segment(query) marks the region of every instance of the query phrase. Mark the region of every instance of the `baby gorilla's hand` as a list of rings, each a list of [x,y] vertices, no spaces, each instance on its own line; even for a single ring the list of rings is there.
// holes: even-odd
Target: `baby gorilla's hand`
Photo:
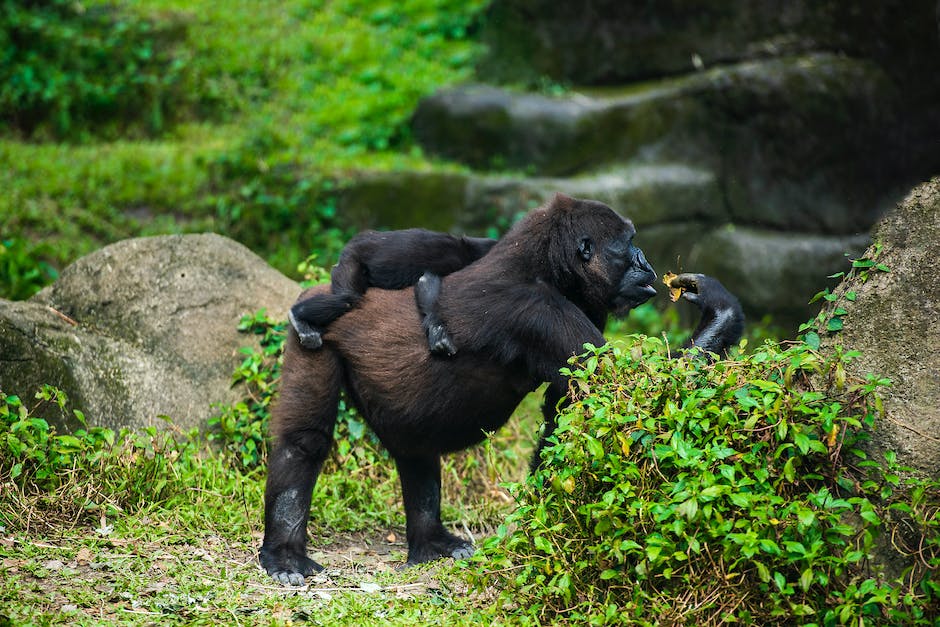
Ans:
[[[434,355],[449,356],[454,356],[458,350],[442,324],[433,324],[427,330],[428,341],[430,350]]]

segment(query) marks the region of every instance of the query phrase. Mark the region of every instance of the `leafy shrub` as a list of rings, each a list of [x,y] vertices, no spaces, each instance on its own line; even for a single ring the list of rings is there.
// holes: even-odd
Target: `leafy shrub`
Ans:
[[[145,19],[113,6],[93,4],[89,6],[70,0],[38,0],[27,3],[5,0],[0,5],[0,113],[0,118],[26,136],[80,139],[89,133],[110,134],[135,129],[151,134],[161,133],[196,92],[187,85],[189,58],[180,43],[185,39],[185,24],[176,17]]]
[[[16,238],[0,242],[0,297],[16,300],[20,300],[28,298],[57,277],[58,273],[44,258],[52,253],[48,246],[43,244],[32,244],[21,239]]]
[[[43,510],[43,519],[56,514],[72,519],[91,512],[131,511],[147,505],[163,502],[182,491],[178,476],[197,467],[197,433],[178,435],[168,431],[160,433],[152,426],[138,433],[86,426],[71,433],[61,435],[44,419],[35,415],[42,404],[55,404],[60,412],[72,414],[85,426],[85,416],[79,410],[70,410],[67,395],[56,388],[44,386],[36,395],[36,404],[30,408],[17,396],[0,394],[0,484],[6,496],[0,509],[0,524],[12,530],[28,524],[31,517],[21,518],[21,513],[37,507]]]
[[[255,250],[267,251],[266,259],[273,265],[285,271],[291,270],[310,250],[317,250],[324,259],[334,259],[350,235],[349,229],[340,227],[336,214],[336,203],[332,193],[332,184],[314,176],[305,177],[293,167],[283,166],[271,168],[259,163],[252,150],[241,150],[219,157],[212,166],[213,185],[217,190],[215,228]]]
[[[558,430],[543,454],[543,466],[516,490],[519,507],[486,545],[478,568],[483,585],[503,589],[503,603],[514,605],[534,621],[566,619],[574,623],[709,624],[726,621],[754,624],[901,624],[930,624],[940,616],[940,584],[930,576],[940,565],[939,486],[901,477],[897,471],[867,457],[854,446],[882,410],[875,392],[886,381],[847,382],[842,354],[827,360],[802,343],[784,346],[768,342],[750,356],[708,363],[701,359],[673,359],[658,338],[635,338],[629,346],[592,349],[572,372],[574,400],[560,417]],[[911,565],[902,580],[885,583],[871,573],[869,558],[888,543],[889,527],[901,517],[914,534]]]

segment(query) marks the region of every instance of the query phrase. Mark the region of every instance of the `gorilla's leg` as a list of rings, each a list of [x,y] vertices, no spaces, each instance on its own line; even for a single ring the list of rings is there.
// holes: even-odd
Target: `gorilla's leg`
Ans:
[[[452,356],[456,353],[457,349],[440,319],[438,311],[438,299],[441,287],[441,277],[429,272],[425,272],[415,285],[414,292],[417,305],[428,341],[430,351],[434,354]]]
[[[359,237],[346,246],[331,273],[331,293],[321,293],[295,303],[289,311],[289,320],[299,337],[301,345],[305,348],[314,350],[322,347],[322,334],[325,327],[357,305],[369,285],[369,269],[362,257],[372,248],[363,245],[371,240]]]
[[[308,349],[319,349],[322,345],[322,337],[323,329],[337,318],[347,312],[359,302],[362,296],[348,291],[340,290],[335,293],[324,293],[299,301],[292,306],[288,315],[291,324],[297,332],[301,345]]]
[[[467,558],[474,554],[472,544],[446,531],[440,519],[440,495],[441,485],[439,457],[435,455],[423,457],[396,457],[400,477],[406,513],[406,533],[409,549],[407,564],[412,565],[444,557]]]
[[[304,577],[322,570],[322,566],[306,556],[306,536],[312,490],[331,442],[325,442],[322,434],[311,432],[299,432],[285,435],[278,441],[268,460],[268,477],[265,496],[265,537],[260,552],[260,563],[275,580],[286,585],[303,586]]]
[[[283,367],[280,396],[271,423],[271,431],[276,434],[274,445],[268,459],[268,474],[265,495],[265,534],[259,557],[261,565],[275,580],[288,585],[303,585],[304,577],[323,569],[306,555],[306,536],[312,490],[332,444],[336,418],[341,375],[336,355],[329,349],[313,352],[300,351],[297,336],[291,333]],[[308,385],[313,380],[318,385]]]

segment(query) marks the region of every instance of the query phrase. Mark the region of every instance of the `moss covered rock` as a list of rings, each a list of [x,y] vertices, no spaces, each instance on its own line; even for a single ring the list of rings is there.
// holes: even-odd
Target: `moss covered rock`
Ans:
[[[913,190],[877,227],[874,237],[876,244],[865,255],[886,267],[888,271],[875,270],[850,277],[837,290],[840,299],[833,307],[846,310],[842,330],[824,339],[827,346],[840,345],[862,353],[854,364],[855,374],[864,376],[870,373],[891,378],[893,384],[886,392],[885,404],[886,418],[877,425],[873,447],[876,451],[895,450],[900,462],[936,478],[940,476],[940,350],[940,283],[936,280],[940,272],[940,178],[935,178]],[[845,297],[854,292],[854,301]]]
[[[457,87],[426,98],[413,117],[414,132],[427,150],[479,169],[510,166],[542,177],[592,173],[626,166],[672,164],[713,172],[725,193],[728,207],[737,222],[821,233],[856,233],[868,229],[887,206],[937,162],[936,155],[929,160],[912,148],[930,141],[928,136],[914,142],[898,130],[899,93],[887,75],[873,63],[823,53],[737,64],[614,90],[591,91],[554,97],[476,86]]]
[[[491,4],[483,23],[482,36],[489,49],[479,66],[479,74],[487,80],[533,82],[542,77],[578,84],[615,84],[693,71],[697,67],[814,50],[832,50],[858,57],[871,58],[900,69],[899,78],[925,77],[940,66],[940,59],[929,57],[936,44],[934,1],[868,0],[850,3],[833,0],[800,0],[784,3],[765,0],[738,2],[731,0],[672,0],[653,2],[638,0],[577,0],[563,3],[549,0],[496,0]]]
[[[236,330],[241,317],[265,307],[272,315],[283,315],[299,293],[299,287],[240,244],[213,234],[132,239],[119,242],[76,261],[63,271],[58,281],[26,302],[0,301],[0,390],[29,401],[44,382],[62,388],[93,424],[115,428],[160,424],[156,417],[166,414],[182,427],[203,427],[214,403],[237,401],[239,395],[230,389],[232,371],[241,361],[238,349],[251,341]],[[47,417],[68,427],[71,417],[58,415],[53,407]]]

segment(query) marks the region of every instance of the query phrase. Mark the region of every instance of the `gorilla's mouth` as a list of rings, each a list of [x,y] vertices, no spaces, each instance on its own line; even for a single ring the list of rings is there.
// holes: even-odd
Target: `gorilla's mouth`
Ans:
[[[656,290],[646,277],[642,281],[625,285],[621,289],[614,298],[612,304],[612,313],[616,316],[624,316],[628,314],[630,310],[644,303],[657,294]]]

